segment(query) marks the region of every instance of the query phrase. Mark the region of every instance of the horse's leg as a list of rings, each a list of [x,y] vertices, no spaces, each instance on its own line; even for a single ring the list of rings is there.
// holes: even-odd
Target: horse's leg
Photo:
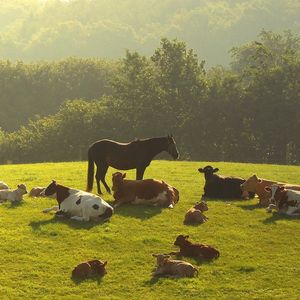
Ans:
[[[100,164],[97,164],[97,169],[95,177],[97,185],[97,190],[98,194],[102,194],[100,184],[101,175],[100,177],[101,171],[101,169]]]
[[[108,168],[108,165],[103,166],[102,164],[102,168],[101,168],[99,173],[99,177],[104,186],[105,186],[106,190],[110,195],[111,193],[111,191],[105,180],[105,176],[107,172]]]
[[[142,180],[143,178],[144,173],[146,168],[146,166],[139,166],[138,168],[137,166],[136,173],[136,180]]]

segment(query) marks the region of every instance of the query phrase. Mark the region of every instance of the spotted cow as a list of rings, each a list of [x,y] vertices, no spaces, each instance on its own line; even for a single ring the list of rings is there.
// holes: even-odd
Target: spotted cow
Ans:
[[[58,206],[54,206],[50,208],[43,210],[43,212],[48,212],[55,209],[57,215],[64,215],[68,216],[72,219],[80,221],[95,221],[99,220],[104,221],[108,220],[113,214],[113,208],[101,198],[98,196],[84,191],[71,188],[58,184],[53,180],[46,188],[42,193],[42,195],[48,196],[52,195],[56,193],[56,199],[58,203]]]

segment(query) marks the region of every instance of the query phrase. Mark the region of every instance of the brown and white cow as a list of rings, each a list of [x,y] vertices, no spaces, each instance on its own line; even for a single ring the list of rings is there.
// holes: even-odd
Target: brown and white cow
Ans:
[[[177,189],[171,186],[165,182],[160,180],[153,179],[137,180],[129,180],[125,179],[126,173],[123,174],[119,172],[117,172],[112,175],[112,179],[113,185],[112,190],[114,191],[113,196],[115,200],[115,207],[125,203],[140,204],[148,204],[156,206],[161,206],[166,207],[173,208],[175,204],[179,201],[179,193]]]
[[[259,178],[255,174],[249,178],[242,184],[241,185],[241,189],[244,191],[253,192],[257,194],[259,198],[259,204],[264,207],[267,207],[269,204],[270,195],[270,191],[269,191],[265,189],[267,186],[271,186],[273,184],[277,184],[281,186],[285,186],[287,189],[296,190],[300,190],[300,186],[296,185],[293,185],[285,183],[277,182],[265,179]]]
[[[268,212],[272,212],[272,209],[276,209],[279,213],[286,214],[290,216],[300,216],[300,192],[298,191],[286,189],[284,186],[276,185],[278,184],[274,184],[269,187],[264,188],[271,194],[270,201],[270,203],[267,209]]]
[[[58,184],[54,180],[48,186],[42,193],[43,195],[48,196],[56,194],[56,199],[58,203],[58,206],[54,206],[50,208],[43,210],[43,212],[48,212],[55,209],[57,215],[66,215],[71,217],[71,219],[82,221],[91,221],[89,220],[97,221],[99,220],[104,221],[108,220],[113,214],[113,208],[101,198],[99,196],[80,190],[74,189]]]

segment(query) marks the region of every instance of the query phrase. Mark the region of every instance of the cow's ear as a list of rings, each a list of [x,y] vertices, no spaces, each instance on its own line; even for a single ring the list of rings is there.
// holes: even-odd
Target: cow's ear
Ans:
[[[282,191],[286,188],[284,186],[280,186],[279,189],[281,191]]]
[[[271,192],[271,188],[267,186],[266,188],[265,186],[265,190],[269,192]]]
[[[56,180],[52,180],[52,183],[56,184]]]
[[[186,239],[189,238],[189,235],[187,235],[183,237]]]
[[[126,173],[124,173],[123,175],[122,173],[122,178],[125,178],[126,177]]]
[[[159,255],[155,254],[152,254],[153,257],[157,257]]]
[[[103,264],[103,266],[106,266],[107,265],[107,261],[106,260]]]
[[[204,172],[203,168],[199,168],[198,170],[200,173],[204,173]]]
[[[219,171],[218,167],[217,169],[216,167],[214,170],[213,168],[213,173],[215,173]]]

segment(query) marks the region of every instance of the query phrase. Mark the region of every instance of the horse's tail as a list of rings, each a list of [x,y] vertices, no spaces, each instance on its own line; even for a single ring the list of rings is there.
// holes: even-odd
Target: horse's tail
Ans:
[[[86,190],[87,192],[91,192],[93,188],[94,170],[94,160],[92,156],[92,147],[90,147],[88,151],[88,166],[87,181],[87,185]]]

